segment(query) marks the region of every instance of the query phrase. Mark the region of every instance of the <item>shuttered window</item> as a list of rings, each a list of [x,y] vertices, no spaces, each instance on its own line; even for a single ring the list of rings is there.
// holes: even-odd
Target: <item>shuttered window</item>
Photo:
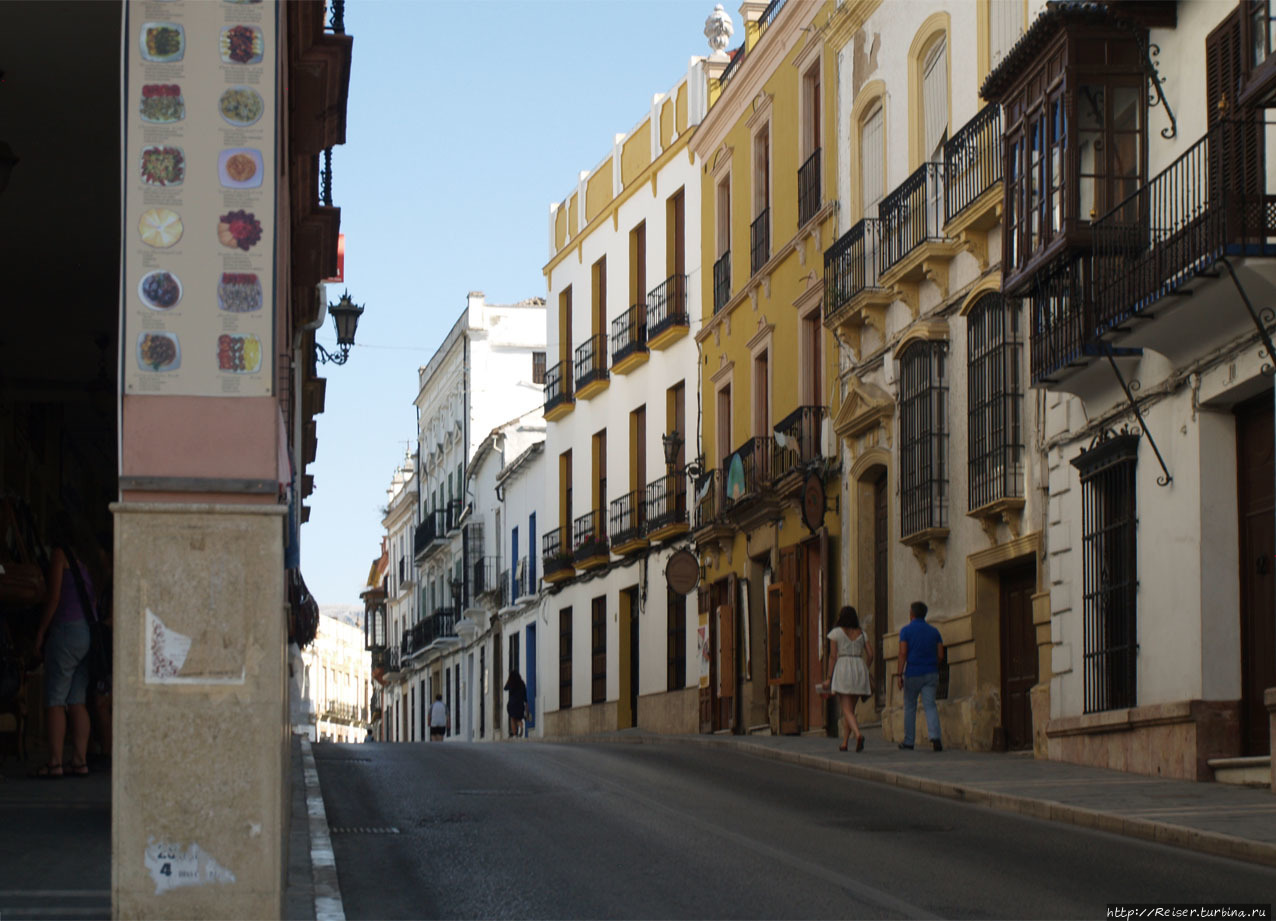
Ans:
[[[861,164],[861,189],[863,205],[863,213],[865,217],[877,217],[879,204],[884,194],[883,130],[884,110],[882,106],[878,106],[862,123],[860,148]]]
[[[989,34],[990,64],[995,68],[1022,34],[1024,5],[1023,0],[989,0]]]
[[[948,74],[946,37],[941,36],[929,52],[923,68],[924,153],[927,160],[942,160],[942,145],[948,135]]]

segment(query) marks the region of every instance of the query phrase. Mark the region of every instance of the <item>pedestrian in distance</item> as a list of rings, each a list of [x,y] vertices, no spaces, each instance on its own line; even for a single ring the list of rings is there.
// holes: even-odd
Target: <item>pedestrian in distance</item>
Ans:
[[[897,676],[898,686],[904,691],[904,739],[899,745],[899,749],[910,750],[914,749],[917,699],[921,697],[929,735],[934,751],[942,751],[941,730],[936,703],[936,695],[939,679],[939,664],[946,656],[940,632],[925,620],[928,610],[925,602],[915,601],[910,606],[910,622],[900,631]]]
[[[507,712],[509,719],[509,731],[510,737],[516,737],[522,734],[523,724],[527,709],[527,688],[517,669],[512,668],[503,689],[508,693],[507,706]]]
[[[836,624],[827,635],[828,645],[825,687],[837,696],[843,718],[844,729],[839,751],[847,751],[852,730],[856,738],[856,752],[863,751],[864,739],[854,713],[855,706],[871,694],[870,668],[872,662],[873,650],[860,626],[856,610],[850,605],[841,608]]]
[[[434,701],[431,705],[429,715],[431,741],[442,741],[450,724],[450,716],[441,694],[436,694]]]

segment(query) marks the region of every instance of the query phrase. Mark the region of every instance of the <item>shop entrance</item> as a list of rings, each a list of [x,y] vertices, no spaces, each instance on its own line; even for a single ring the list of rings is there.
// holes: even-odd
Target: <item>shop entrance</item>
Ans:
[[[1274,458],[1273,393],[1269,392],[1239,405],[1236,410],[1240,550],[1241,703],[1241,742],[1243,755],[1264,755],[1270,753],[1270,723],[1263,699],[1265,689],[1276,685],[1276,529],[1272,523],[1276,507],[1276,462]]]
[[[1032,616],[1032,598],[1036,585],[1035,565],[1028,565],[1005,570],[1000,579],[1002,721],[1006,750],[1021,750],[1031,748],[1033,744],[1033,726],[1031,704],[1031,689],[1038,683],[1039,669],[1036,631]]]

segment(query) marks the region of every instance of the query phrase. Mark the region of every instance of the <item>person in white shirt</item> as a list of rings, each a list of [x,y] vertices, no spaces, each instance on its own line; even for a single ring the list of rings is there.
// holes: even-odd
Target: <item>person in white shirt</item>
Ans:
[[[439,741],[443,739],[447,730],[450,726],[450,718],[441,694],[437,694],[430,708],[430,736],[432,741]]]

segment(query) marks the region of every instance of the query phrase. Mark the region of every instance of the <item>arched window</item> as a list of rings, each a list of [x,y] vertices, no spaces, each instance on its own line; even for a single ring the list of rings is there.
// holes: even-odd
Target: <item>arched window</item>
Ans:
[[[948,136],[949,114],[947,35],[941,32],[926,52],[922,67],[922,96],[923,158],[927,161],[942,161],[942,146]]]
[[[885,192],[884,117],[884,107],[879,101],[859,124],[860,178],[860,198],[863,208],[863,217],[878,217],[878,206]]]
[[[947,527],[948,455],[947,386],[946,362],[948,343],[942,339],[912,342],[902,353],[900,375],[900,444],[901,536],[905,538],[933,528]]]
[[[1023,346],[1018,302],[1004,298],[1000,293],[990,292],[977,301],[967,316],[968,372],[967,378],[968,448],[968,507],[971,511],[985,507],[998,500],[1023,497]]]

